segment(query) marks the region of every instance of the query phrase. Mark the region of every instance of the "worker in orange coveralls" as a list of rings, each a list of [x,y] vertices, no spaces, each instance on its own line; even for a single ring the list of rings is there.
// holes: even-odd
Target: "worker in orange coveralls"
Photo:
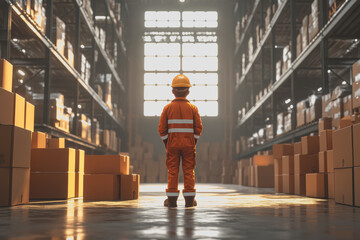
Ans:
[[[184,188],[183,193],[185,200],[185,207],[192,207],[197,205],[195,198],[196,193],[195,184],[195,176],[194,171],[196,163],[195,157],[196,153],[196,144],[202,132],[202,122],[197,107],[189,102],[186,98],[188,96],[191,85],[189,79],[184,75],[180,74],[175,77],[172,82],[172,92],[176,97],[172,102],[165,106],[161,115],[158,131],[166,147],[166,163],[168,171],[168,187],[166,190],[167,198],[164,203],[164,206],[169,207],[177,207],[177,201],[179,194],[178,185],[179,175],[180,157],[182,157],[182,165],[184,180]]]

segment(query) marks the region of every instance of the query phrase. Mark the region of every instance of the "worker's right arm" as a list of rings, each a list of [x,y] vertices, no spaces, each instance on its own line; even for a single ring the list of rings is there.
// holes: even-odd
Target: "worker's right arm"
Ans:
[[[168,137],[168,122],[166,110],[166,108],[165,106],[161,115],[158,129],[160,136],[163,141],[166,147],[166,145]]]

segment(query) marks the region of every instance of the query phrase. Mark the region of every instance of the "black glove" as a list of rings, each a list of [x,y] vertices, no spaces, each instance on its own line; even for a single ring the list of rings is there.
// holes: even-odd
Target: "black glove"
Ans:
[[[195,139],[195,146],[197,143],[198,139]]]
[[[164,140],[163,141],[163,142],[166,148],[167,143],[167,139],[166,139]]]

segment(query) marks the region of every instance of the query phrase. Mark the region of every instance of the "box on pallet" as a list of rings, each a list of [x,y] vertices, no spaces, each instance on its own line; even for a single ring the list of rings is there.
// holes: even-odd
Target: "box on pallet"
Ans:
[[[327,174],[325,173],[308,173],[310,174],[306,174],[306,196],[310,197],[323,198],[327,198],[327,192],[328,188],[327,183],[328,183]]]

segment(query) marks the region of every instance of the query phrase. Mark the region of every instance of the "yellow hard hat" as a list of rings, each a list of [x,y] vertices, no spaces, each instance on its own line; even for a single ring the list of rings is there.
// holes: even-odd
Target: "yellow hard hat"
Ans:
[[[191,86],[189,79],[185,76],[185,75],[182,74],[178,75],[173,79],[171,87],[186,87],[190,88]]]

